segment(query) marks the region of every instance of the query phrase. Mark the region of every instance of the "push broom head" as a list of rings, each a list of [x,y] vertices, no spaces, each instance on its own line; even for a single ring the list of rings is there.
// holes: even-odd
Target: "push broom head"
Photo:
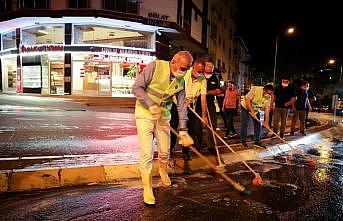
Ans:
[[[258,175],[257,174],[253,180],[252,179],[252,183],[254,186],[258,186],[262,185],[263,182],[261,177]]]
[[[309,164],[310,167],[314,167],[315,165],[314,161],[313,160],[309,160],[308,164]]]

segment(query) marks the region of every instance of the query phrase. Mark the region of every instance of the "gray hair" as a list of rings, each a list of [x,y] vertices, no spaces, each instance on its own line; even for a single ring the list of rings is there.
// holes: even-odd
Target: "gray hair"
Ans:
[[[181,58],[185,58],[191,65],[193,62],[193,58],[190,52],[186,51],[181,51],[177,52],[173,57],[172,60],[175,61],[179,61],[180,59]]]

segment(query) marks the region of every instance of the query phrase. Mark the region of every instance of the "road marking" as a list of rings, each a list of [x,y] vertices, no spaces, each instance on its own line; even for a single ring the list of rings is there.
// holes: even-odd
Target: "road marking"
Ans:
[[[25,156],[20,158],[23,160],[28,160],[43,159],[50,159],[63,158],[63,156],[29,156],[25,157]]]
[[[19,160],[19,157],[8,157],[6,158],[0,158],[0,161],[8,161],[15,160]]]
[[[0,161],[5,161],[24,160],[31,160],[48,159],[58,159],[69,158],[94,157],[101,157],[105,156],[109,157],[115,157],[119,155],[121,156],[124,155],[131,155],[135,153],[127,153],[117,152],[119,153],[97,154],[93,154],[75,155],[67,155],[49,156],[32,156],[14,157],[6,157],[0,158]]]

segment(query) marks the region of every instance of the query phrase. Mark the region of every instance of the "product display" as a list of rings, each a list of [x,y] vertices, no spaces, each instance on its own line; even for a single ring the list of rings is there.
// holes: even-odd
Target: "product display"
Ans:
[[[53,94],[64,94],[64,66],[63,64],[55,63],[51,63],[50,66],[50,93]]]
[[[8,73],[8,88],[15,88],[16,84],[16,71],[14,70],[9,70]]]

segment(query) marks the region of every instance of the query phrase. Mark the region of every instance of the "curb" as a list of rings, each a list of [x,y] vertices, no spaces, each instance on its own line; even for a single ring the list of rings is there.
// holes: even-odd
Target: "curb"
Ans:
[[[138,169],[139,164],[129,164],[125,165],[105,165],[84,167],[64,168],[55,168],[32,170],[23,169],[2,171],[0,173],[0,192],[12,192],[36,190],[79,185],[103,184],[116,182],[127,179],[139,178],[140,176]],[[209,167],[199,158],[194,158],[190,161],[184,161],[180,158],[171,161],[171,167],[168,172],[174,174],[181,174],[190,170],[195,171],[209,169]],[[158,161],[156,158],[153,163],[153,176],[158,176]],[[209,156],[208,158],[212,163],[216,164],[215,156]]]

